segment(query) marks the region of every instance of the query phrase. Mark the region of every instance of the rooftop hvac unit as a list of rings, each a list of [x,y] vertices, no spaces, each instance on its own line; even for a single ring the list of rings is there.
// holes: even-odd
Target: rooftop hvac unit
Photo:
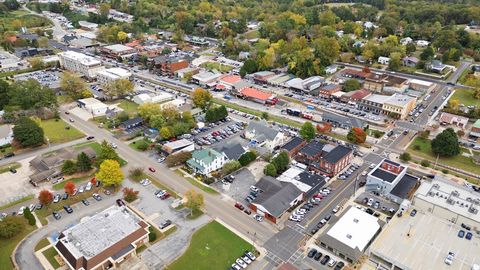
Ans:
[[[435,193],[431,191],[427,193],[429,194],[428,195],[433,197],[435,194]]]
[[[476,214],[478,213],[478,209],[474,207],[471,207],[467,210],[471,213]]]
[[[478,205],[480,205],[480,199],[475,199],[474,201],[473,199],[473,204]]]
[[[471,197],[467,197],[466,200],[468,202],[472,202],[472,198]]]
[[[352,235],[348,234],[345,236],[349,239],[352,239]]]
[[[360,221],[357,219],[353,219],[354,222],[357,223]]]
[[[433,188],[439,189],[440,185],[439,187],[439,184],[435,183],[434,185],[433,183]]]
[[[451,192],[451,195],[457,197],[459,196],[459,192],[456,190],[455,190]]]
[[[452,204],[452,205],[456,203],[455,202],[453,199],[449,198],[448,200],[447,198],[447,203]]]

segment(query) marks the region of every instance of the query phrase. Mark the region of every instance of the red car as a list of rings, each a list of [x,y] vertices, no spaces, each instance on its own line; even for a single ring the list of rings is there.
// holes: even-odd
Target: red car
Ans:
[[[163,200],[164,200],[170,197],[171,195],[169,193],[165,193],[164,195],[160,197],[162,201]]]
[[[240,210],[244,210],[244,206],[241,204],[237,202],[236,204],[235,202],[235,207],[239,209]]]
[[[147,168],[150,170],[148,171],[155,172],[157,171],[152,167]]]

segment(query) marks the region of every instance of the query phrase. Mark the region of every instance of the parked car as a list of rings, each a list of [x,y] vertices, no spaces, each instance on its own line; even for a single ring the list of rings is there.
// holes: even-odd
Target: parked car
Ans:
[[[325,257],[319,262],[323,265],[324,265],[328,263],[330,259],[330,256],[329,255],[325,255]]]
[[[94,136],[87,136],[86,138],[87,140],[91,140],[94,139]]]
[[[82,199],[81,203],[82,202],[85,206],[88,206],[90,204],[88,200],[86,199]]]
[[[70,214],[73,213],[73,209],[68,205],[64,205],[66,206],[63,206],[64,210],[68,213]]]
[[[57,211],[54,211],[52,214],[55,219],[58,220],[62,217],[61,216]]]
[[[240,210],[244,210],[245,207],[241,204],[237,202],[236,204],[235,202],[235,207],[239,209]]]
[[[61,197],[61,195],[60,194],[56,194],[54,197],[53,201],[54,203],[58,203],[60,201]]]
[[[148,170],[152,172],[156,172],[156,171],[153,167],[149,167]]]
[[[125,202],[121,199],[117,199],[116,202],[118,206],[125,206]]]
[[[163,229],[171,225],[172,223],[172,221],[171,220],[167,220],[163,222],[160,224],[160,229]]]
[[[338,262],[334,269],[335,270],[340,270],[346,265],[344,263],[340,261],[341,262]]]
[[[335,207],[332,211],[333,213],[337,213],[339,211],[340,207],[338,204],[336,207],[335,205]]]
[[[251,258],[247,258],[249,257],[245,255],[241,257],[242,260],[248,264],[251,264],[252,262],[253,261],[249,259]]]
[[[236,260],[236,264],[237,264],[244,269],[247,268],[247,264],[242,260],[239,258],[237,259]]]
[[[313,258],[317,253],[317,250],[313,248],[311,249],[310,250],[307,255],[309,258]]]
[[[99,194],[95,193],[93,194],[92,195],[92,196],[95,200],[100,201],[102,200],[102,198]]]
[[[323,254],[321,252],[317,252],[317,254],[315,254],[314,259],[314,260],[319,261],[321,258]]]
[[[444,261],[446,263],[444,264],[450,265],[452,264],[455,256],[456,255],[452,252],[448,252],[448,253]]]
[[[416,209],[413,209],[410,214],[411,217],[414,217],[416,215],[417,211]]]
[[[465,235],[465,231],[463,230],[459,230],[458,234],[456,235],[460,238],[463,238]]]
[[[252,217],[256,220],[256,221],[261,222],[263,221],[263,217],[257,214]]]
[[[332,267],[336,264],[336,260],[332,258],[331,258],[328,263],[327,265],[330,267]]]
[[[256,259],[256,257],[252,252],[248,251],[245,251],[244,255],[248,256],[249,259],[253,261],[257,260]]]

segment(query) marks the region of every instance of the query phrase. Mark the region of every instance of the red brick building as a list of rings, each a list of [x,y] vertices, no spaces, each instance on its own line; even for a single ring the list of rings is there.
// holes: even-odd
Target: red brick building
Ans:
[[[155,58],[154,59],[154,71],[161,75],[165,75],[172,76],[174,75],[176,71],[186,68],[189,66],[189,62],[187,60],[176,58],[171,58],[163,56],[159,56]]]

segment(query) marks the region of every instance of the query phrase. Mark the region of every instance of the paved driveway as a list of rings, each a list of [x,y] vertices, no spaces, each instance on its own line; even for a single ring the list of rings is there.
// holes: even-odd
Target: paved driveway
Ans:
[[[15,201],[38,191],[39,191],[39,188],[34,188],[29,182],[29,176],[31,175],[31,171],[29,165],[29,161],[34,158],[29,158],[18,161],[22,166],[17,169],[17,173],[13,174],[11,172],[7,172],[0,174],[0,205],[8,204],[10,202]]]
[[[255,177],[248,168],[243,168],[238,171],[232,174],[235,176],[235,181],[232,183],[224,185],[220,180],[213,184],[216,188],[232,198],[234,200],[242,203],[246,205],[248,203],[244,200],[250,191],[250,186],[255,185],[256,181]]]

